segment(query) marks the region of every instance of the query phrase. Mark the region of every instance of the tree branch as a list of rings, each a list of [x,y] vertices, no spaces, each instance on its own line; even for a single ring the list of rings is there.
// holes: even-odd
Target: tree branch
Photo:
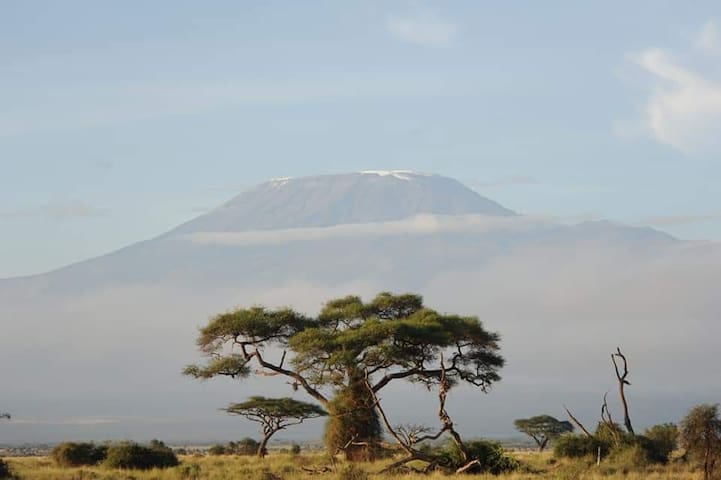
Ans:
[[[285,375],[294,379],[306,390],[306,392],[318,401],[326,408],[329,404],[329,400],[316,389],[312,387],[308,381],[303,376],[296,372],[282,368],[282,367],[268,362],[264,360],[259,351],[256,348],[251,355],[256,357],[257,361],[261,366],[279,374]]]
[[[581,423],[577,418],[573,416],[573,415],[568,408],[564,404],[564,409],[565,409],[569,417],[574,424],[578,426],[580,430],[584,432],[584,434],[590,438],[593,438],[593,436]]]

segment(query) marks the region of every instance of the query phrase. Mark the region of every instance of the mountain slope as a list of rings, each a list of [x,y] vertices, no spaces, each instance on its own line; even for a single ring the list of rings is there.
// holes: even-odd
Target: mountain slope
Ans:
[[[341,224],[375,222],[398,220],[421,214],[478,214],[498,216],[513,216],[513,212],[469,189],[455,180],[446,177],[402,171],[371,171],[350,174],[317,176],[292,179],[275,179],[255,187],[237,196],[221,207],[173,230],[171,234],[207,231],[220,232],[332,226]]]

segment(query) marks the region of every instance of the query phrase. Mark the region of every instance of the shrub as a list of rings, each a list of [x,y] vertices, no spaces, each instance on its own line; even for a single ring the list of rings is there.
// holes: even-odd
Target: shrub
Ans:
[[[107,446],[83,442],[63,442],[52,449],[51,456],[58,465],[64,467],[71,467],[97,465],[104,460],[107,452]]]
[[[247,437],[242,439],[235,444],[235,448],[233,453],[240,455],[256,455],[259,447],[259,442],[249,437]]]
[[[600,448],[602,457],[607,455],[609,451],[609,444],[593,437],[571,434],[567,434],[559,437],[554,446],[554,456],[565,458],[580,458],[588,456],[596,457]]]
[[[301,453],[301,449],[300,445],[296,444],[293,444],[290,450],[293,455],[298,455]]]
[[[107,455],[104,465],[110,468],[127,469],[136,469],[145,470],[155,468],[166,468],[176,466],[180,463],[173,451],[162,442],[154,440],[148,446],[140,445],[136,443],[128,442],[124,442],[113,445],[108,448]]]
[[[658,424],[644,431],[644,436],[652,443],[655,457],[662,463],[667,463],[672,452],[677,448],[679,433],[677,426],[672,423]]]
[[[4,460],[0,459],[0,479],[4,480],[7,479],[12,479],[13,477],[11,470],[9,466]]]
[[[506,455],[502,447],[499,443],[485,440],[472,440],[464,443],[468,453],[469,460],[478,460],[480,464],[477,468],[471,469],[475,473],[490,473],[496,475],[503,473],[512,471],[518,468],[519,464],[516,460]],[[439,454],[443,459],[443,463],[453,468],[459,468],[464,466],[462,454],[455,442],[449,441]]]
[[[208,450],[208,454],[211,455],[215,456],[220,455],[224,455],[228,452],[225,446],[220,444],[216,444],[211,446]]]

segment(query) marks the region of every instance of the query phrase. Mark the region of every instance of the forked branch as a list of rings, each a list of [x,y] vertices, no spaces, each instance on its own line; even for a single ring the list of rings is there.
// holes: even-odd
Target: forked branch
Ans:
[[[623,409],[624,417],[624,425],[626,429],[631,435],[635,435],[630,418],[628,405],[625,393],[625,385],[632,385],[626,379],[628,375],[628,365],[626,357],[622,353],[619,346],[616,352],[610,355],[613,363],[615,372],[619,386],[619,393]],[[622,363],[623,372],[621,373],[617,361],[617,357]]]

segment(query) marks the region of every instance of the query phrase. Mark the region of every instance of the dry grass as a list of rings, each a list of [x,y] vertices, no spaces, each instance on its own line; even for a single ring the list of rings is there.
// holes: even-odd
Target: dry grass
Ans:
[[[358,465],[363,472],[354,475],[347,471],[348,465],[342,462],[332,465],[328,456],[317,454],[290,455],[284,454],[274,454],[263,460],[252,457],[225,456],[211,457],[182,456],[180,467],[163,470],[137,471],[123,471],[106,469],[101,467],[59,468],[48,457],[34,457],[6,459],[20,479],[27,480],[205,480],[325,480],[432,480],[453,478],[438,471],[428,475],[414,474],[377,474],[386,461]],[[685,466],[658,466],[636,469],[602,464],[599,468],[591,462],[554,462],[548,454],[524,453],[513,454],[523,463],[523,468],[518,472],[497,477],[489,475],[479,476],[464,476],[468,478],[507,480],[535,480],[548,479],[573,480],[621,480],[695,480],[703,478],[699,472],[692,472]],[[330,473],[309,474],[302,467],[319,469],[326,466],[334,468]],[[369,475],[364,479],[363,471]]]

